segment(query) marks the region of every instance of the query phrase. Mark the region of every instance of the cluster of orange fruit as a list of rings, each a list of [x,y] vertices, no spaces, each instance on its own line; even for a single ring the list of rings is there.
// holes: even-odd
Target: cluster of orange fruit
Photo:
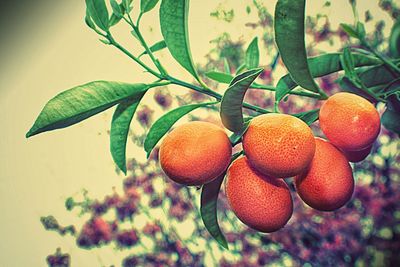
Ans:
[[[162,142],[159,157],[161,166],[168,177],[180,184],[198,186],[210,182],[221,175],[227,170],[225,189],[230,206],[238,218],[248,226],[262,232],[273,232],[283,227],[291,217],[293,210],[292,199],[288,185],[282,178],[294,177],[296,190],[301,199],[312,208],[323,211],[333,211],[345,205],[351,198],[354,188],[354,180],[350,162],[362,161],[369,154],[372,145],[380,131],[380,116],[372,104],[358,95],[342,92],[329,97],[322,105],[319,115],[320,127],[329,141],[314,136],[310,127],[301,120],[293,116],[284,114],[265,114],[252,119],[242,139],[244,155],[231,163],[232,146],[228,137],[223,129],[211,123],[196,121],[184,124],[171,131]]]

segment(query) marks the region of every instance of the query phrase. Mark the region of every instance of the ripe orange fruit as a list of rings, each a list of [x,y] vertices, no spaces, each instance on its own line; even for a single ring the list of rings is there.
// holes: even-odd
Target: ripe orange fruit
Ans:
[[[348,161],[355,163],[363,161],[370,153],[372,148],[372,145],[360,151],[351,151],[341,150],[342,152],[346,157]]]
[[[246,157],[241,157],[234,161],[227,171],[227,176],[225,186],[226,193],[228,201],[233,211],[236,215],[243,223],[256,230],[263,232],[272,232],[281,228],[287,223],[291,216],[293,211],[293,205],[291,195],[288,186],[282,179],[272,178],[261,173],[251,167]]]
[[[259,116],[251,120],[248,128],[243,137],[243,148],[248,159],[252,166],[261,172],[272,177],[277,177],[281,178],[290,177],[298,174],[307,168],[313,157],[315,152],[315,142],[313,134],[308,125],[301,120],[293,116],[284,114],[271,114],[273,113]]]
[[[295,177],[295,183],[297,191],[302,200],[312,208],[323,211],[333,211],[345,205],[350,199],[354,190],[354,181],[351,167],[346,158],[339,150],[330,143],[320,138],[316,138],[316,152],[309,169],[303,173]]]
[[[331,143],[341,149],[348,151],[359,151],[369,146],[374,142],[378,135],[380,130],[380,119],[379,114],[373,105],[365,99],[357,95],[345,92],[340,92],[328,98],[328,99],[321,107],[319,115],[319,120],[321,129]]]
[[[177,127],[168,134],[164,139],[160,147],[159,156],[161,167],[168,177],[178,183],[186,185],[201,185],[209,182],[216,178],[224,172],[229,165],[232,153],[232,149],[230,141],[223,129],[211,123],[198,121],[192,121]]]

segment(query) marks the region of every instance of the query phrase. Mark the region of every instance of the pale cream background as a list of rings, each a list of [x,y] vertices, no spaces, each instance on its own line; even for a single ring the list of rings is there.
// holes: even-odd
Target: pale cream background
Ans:
[[[79,193],[82,188],[88,189],[92,195],[99,196],[109,193],[112,186],[119,186],[123,177],[116,175],[108,148],[109,144],[107,132],[112,114],[111,110],[70,128],[40,135],[27,140],[24,136],[46,101],[61,91],[80,84],[99,79],[133,82],[150,82],[151,78],[144,74],[140,68],[116,50],[99,42],[96,35],[87,28],[83,21],[85,12],[84,1],[62,1],[51,5],[51,9],[43,7],[27,18],[20,18],[20,25],[7,35],[1,37],[3,44],[0,62],[0,123],[1,127],[0,150],[1,159],[0,164],[0,266],[45,266],[44,258],[59,246],[65,251],[71,253],[73,266],[95,266],[115,264],[118,266],[120,258],[110,248],[89,251],[78,249],[71,237],[60,237],[54,233],[45,231],[39,221],[39,216],[53,214],[64,224],[83,221],[64,209],[64,201],[66,197]],[[234,39],[240,37],[247,40],[262,33],[250,31],[243,25],[245,21],[257,20],[254,15],[247,17],[244,8],[234,10],[236,17],[232,24],[218,22],[208,14],[218,6],[217,2],[210,0],[192,0],[190,15],[190,37],[194,60],[204,64],[203,56],[211,49],[208,41],[217,37],[219,32],[228,31]],[[329,13],[333,28],[340,22],[352,23],[352,15],[347,0],[333,1]],[[152,44],[160,39],[157,10],[155,10],[144,17],[142,24],[146,32],[146,37]],[[115,31],[131,51],[138,52],[142,51],[128,33],[126,27],[118,27]],[[189,76],[169,58],[168,52],[164,51],[162,61],[174,75],[190,80]],[[371,8],[376,19],[383,18],[388,19],[387,15],[377,10],[375,1],[360,1],[360,14],[367,8]],[[325,1],[310,1],[307,12],[315,14]],[[144,152],[134,151],[133,146],[128,144],[128,157],[138,157],[143,160]],[[243,6],[242,0],[221,1],[228,7]],[[271,58],[263,53],[260,62],[266,64]],[[276,1],[271,1],[271,12]],[[145,100],[151,105],[151,96]],[[387,30],[391,25],[391,21],[387,21]],[[183,88],[173,88],[172,90],[186,90]],[[131,127],[138,126],[136,121]],[[154,32],[149,31],[151,25]]]

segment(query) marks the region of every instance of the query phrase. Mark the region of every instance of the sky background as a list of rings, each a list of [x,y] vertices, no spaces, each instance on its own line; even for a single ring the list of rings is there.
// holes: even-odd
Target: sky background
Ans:
[[[83,221],[74,214],[64,210],[65,197],[78,195],[84,187],[94,196],[102,196],[109,193],[112,186],[120,187],[123,177],[116,174],[109,151],[108,131],[113,109],[72,127],[39,135],[27,140],[25,135],[46,102],[63,90],[94,80],[110,80],[130,82],[152,82],[151,78],[136,65],[118,51],[99,42],[96,34],[89,30],[84,23],[85,6],[83,1],[47,1],[43,0],[29,1],[15,1],[0,1],[0,121],[2,137],[0,141],[0,208],[1,212],[0,235],[0,266],[45,266],[45,257],[59,247],[64,251],[72,254],[72,266],[96,266],[118,264],[121,254],[116,255],[110,248],[87,251],[77,248],[73,238],[60,236],[44,230],[39,220],[40,216],[52,214],[64,225]],[[210,41],[225,31],[231,34],[232,39],[250,40],[257,35],[261,38],[261,33],[250,30],[243,25],[248,21],[256,21],[256,16],[247,16],[244,8],[235,10],[235,20],[231,23],[218,22],[208,15],[218,6],[219,1],[205,0],[192,0],[190,10],[190,40],[194,62],[205,63],[204,55],[211,49]],[[346,0],[332,1],[332,6],[327,10],[333,29],[341,22],[352,23],[351,10]],[[152,44],[161,39],[158,24],[157,8],[143,18],[142,25],[148,42]],[[171,58],[166,50],[159,54],[163,63],[171,73],[190,82],[190,77]],[[142,51],[131,37],[127,28],[117,26],[114,33],[134,54]],[[144,151],[135,149],[132,144],[128,144],[128,157],[144,160]],[[306,10],[309,15],[319,12],[324,1],[311,1]],[[377,1],[360,1],[360,14],[367,9],[377,11]],[[383,12],[374,13],[375,21],[382,18],[387,20],[386,30],[391,28],[391,23]],[[241,2],[234,0],[221,1],[226,7],[233,8]],[[261,65],[269,62],[271,57],[264,52],[261,56]],[[151,106],[151,96],[146,96],[144,102]],[[270,13],[276,1],[271,1]],[[137,122],[133,122],[132,128],[137,127]]]

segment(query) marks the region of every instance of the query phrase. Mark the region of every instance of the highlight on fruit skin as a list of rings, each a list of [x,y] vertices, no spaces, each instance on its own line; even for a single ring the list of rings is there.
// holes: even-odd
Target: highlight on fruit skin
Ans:
[[[243,148],[248,159],[252,166],[264,174],[274,177],[284,178],[296,175],[304,171],[310,163],[315,153],[315,142],[313,134],[309,126],[301,120],[293,116],[285,114],[270,114],[261,115],[252,119],[246,132],[243,137]]]
[[[350,151],[357,151],[362,150],[370,146],[376,139],[380,131],[380,119],[379,114],[375,107],[367,100],[355,94],[344,92],[340,92],[329,97],[321,107],[319,114],[319,121],[321,129],[329,141],[337,147],[343,150]]]
[[[295,186],[298,194],[302,200],[312,208],[322,211],[332,211],[338,209],[346,204],[351,199],[354,189],[354,180],[351,167],[343,153],[330,143],[327,141],[320,138],[316,138],[316,150],[315,155],[308,170],[301,174],[295,177]]]
[[[161,144],[159,154],[159,159],[161,167],[167,176],[174,181],[180,184],[187,185],[194,185],[198,186],[210,182],[219,176],[226,170],[230,163],[232,152],[232,147],[229,138],[222,128],[208,122],[196,121],[192,121],[177,127],[170,132],[164,139]]]
[[[357,151],[351,151],[341,150],[349,162],[351,162],[355,163],[363,161],[370,153],[372,149],[372,145],[370,145],[370,146],[364,149]]]
[[[276,231],[285,226],[289,220],[293,212],[293,206],[292,199],[289,188],[283,179],[273,178],[263,174],[251,167],[247,158],[243,156],[234,161],[228,169],[225,184],[225,189],[228,201],[232,210],[241,221],[248,226],[258,231],[268,233]]]

